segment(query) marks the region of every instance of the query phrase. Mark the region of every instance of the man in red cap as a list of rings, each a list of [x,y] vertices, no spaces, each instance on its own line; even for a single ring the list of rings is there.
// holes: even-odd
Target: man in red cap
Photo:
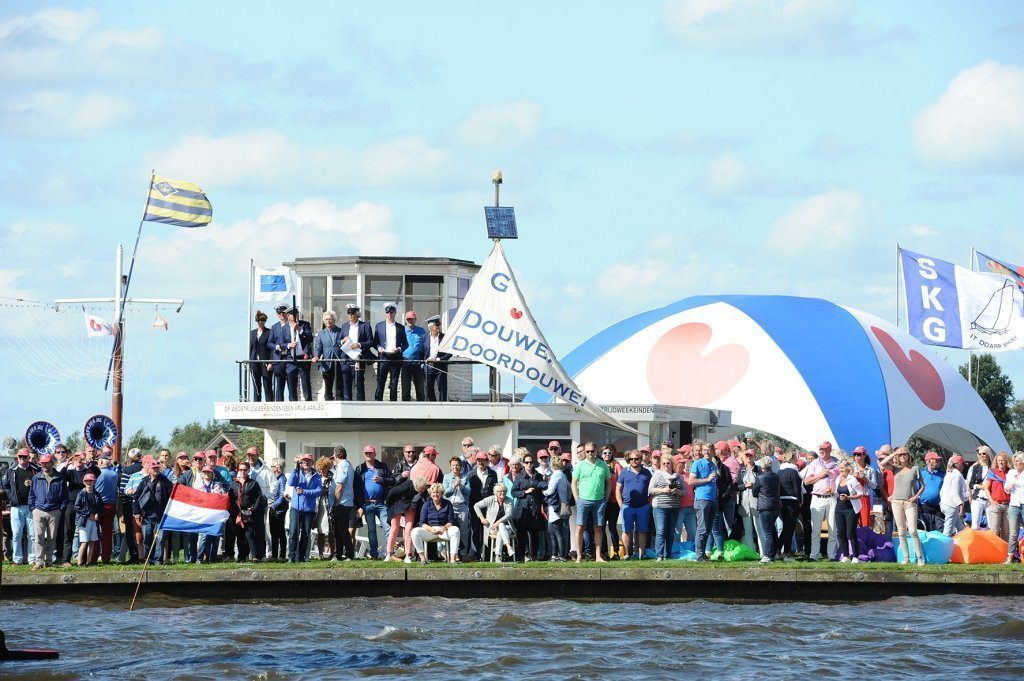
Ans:
[[[407,346],[402,353],[403,361],[401,373],[402,395],[402,401],[412,401],[412,387],[415,386],[416,396],[416,401],[426,401],[425,378],[423,365],[426,334],[426,330],[416,324],[417,320],[417,315],[415,311],[409,309],[405,314],[405,333],[407,341]]]
[[[63,476],[60,472],[55,470],[52,455],[44,454],[39,457],[40,471],[35,474],[31,480],[27,502],[32,511],[34,538],[35,561],[32,569],[51,567],[57,539],[57,528],[60,515],[67,506],[66,488]]]
[[[425,477],[430,485],[440,481],[442,476],[440,468],[435,463],[438,453],[434,446],[428,445],[420,453],[419,459],[410,471],[410,477],[414,478],[420,476]]]
[[[375,560],[383,557],[378,554],[378,539],[377,524],[380,524],[383,536],[382,540],[386,547],[390,531],[388,507],[385,502],[387,490],[395,484],[384,463],[377,460],[377,452],[374,445],[366,445],[363,451],[364,461],[355,468],[353,480],[354,504],[357,516],[365,521],[369,546],[369,558]]]
[[[17,453],[17,463],[6,472],[2,485],[7,494],[10,506],[10,516],[12,528],[13,562],[17,564],[27,564],[33,554],[33,533],[32,510],[28,503],[29,490],[33,476],[40,469],[31,462],[31,451],[23,447]],[[27,545],[24,551],[23,543]]]
[[[838,475],[838,460],[831,456],[832,448],[831,442],[825,441],[818,447],[819,456],[807,466],[804,472],[804,484],[812,486],[810,507],[811,543],[809,560],[816,561],[821,559],[821,531],[823,523],[827,523],[828,532],[827,555],[830,560],[835,558],[838,546],[834,520],[835,500],[833,483]]]
[[[942,457],[934,451],[928,451],[925,456],[926,468],[920,471],[923,488],[919,496],[920,512],[920,517],[929,531],[942,529],[944,520],[940,507],[940,494],[943,480],[945,475],[945,470]]]

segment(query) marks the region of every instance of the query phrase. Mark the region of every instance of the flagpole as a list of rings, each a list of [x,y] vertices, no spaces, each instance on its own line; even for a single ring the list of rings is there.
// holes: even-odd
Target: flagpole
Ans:
[[[154,537],[147,555],[129,608],[129,612],[133,611],[141,586],[147,572],[151,557],[153,551],[157,542],[156,536]],[[163,522],[166,517],[167,505],[165,505],[162,516],[157,528],[157,534],[162,533]],[[179,483],[176,481],[172,487],[170,498],[173,498],[174,492]]]
[[[250,332],[250,328],[253,318],[254,277],[254,260],[250,257],[249,293],[248,300],[248,315],[246,327],[247,351],[246,357],[248,358],[248,343]],[[249,401],[250,386],[253,366],[247,363],[243,374],[245,377],[245,385],[243,391],[243,395],[244,401]]]
[[[973,387],[974,386],[972,377],[973,371],[973,349],[969,348],[968,367],[968,374],[967,376],[969,384]],[[972,246],[971,248],[970,265],[972,272],[976,271],[976,249]]]
[[[899,242],[897,242],[896,283],[896,325],[898,329],[900,325],[900,316],[899,303],[901,272],[901,257],[900,259],[901,250]]]

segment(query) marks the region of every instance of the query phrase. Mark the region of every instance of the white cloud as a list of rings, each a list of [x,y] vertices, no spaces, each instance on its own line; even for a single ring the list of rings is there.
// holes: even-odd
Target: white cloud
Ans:
[[[137,56],[154,53],[164,42],[163,32],[151,26],[131,30],[101,28],[99,15],[94,9],[74,10],[56,8],[0,19],[0,81],[34,84],[45,83],[72,83],[82,77],[94,78],[132,73],[139,77],[152,65],[148,60],[140,61]]]
[[[940,98],[921,112],[912,123],[912,131],[918,155],[922,162],[932,168],[949,170],[1024,171],[1024,68],[996,63],[990,60],[964,70],[954,78]]]
[[[306,199],[297,203],[282,202],[265,207],[256,218],[240,220],[227,224],[216,221],[203,229],[163,231],[159,236],[144,236],[140,250],[147,265],[144,276],[151,277],[169,296],[212,301],[228,299],[246,290],[249,257],[262,267],[276,266],[292,258],[311,255],[340,255],[392,254],[398,252],[399,242],[393,229],[391,209],[385,204],[360,202],[350,207],[343,207],[322,199]]]
[[[938,230],[930,226],[922,224],[915,224],[908,227],[908,231],[913,235],[918,237],[927,238],[938,236]]]
[[[45,138],[74,139],[91,137],[126,119],[132,114],[134,107],[128,100],[102,94],[74,95],[61,91],[40,91],[31,94],[7,97],[0,101],[0,132],[22,138]]]
[[[771,249],[784,253],[797,253],[820,249],[835,250],[848,245],[873,225],[873,209],[860,194],[851,190],[831,189],[800,202],[774,224],[769,242]]]
[[[447,152],[432,147],[420,137],[400,137],[362,149],[345,149],[301,144],[272,129],[217,136],[193,135],[184,137],[177,146],[151,155],[151,165],[161,174],[192,178],[201,184],[223,188],[232,187],[253,190],[290,188],[335,189],[347,187],[371,187],[419,184],[436,185],[444,180],[449,160]]]
[[[855,4],[852,0],[668,0],[663,9],[663,23],[667,31],[680,45],[690,48],[748,53],[781,53],[838,54],[859,51],[868,45],[902,37],[906,34],[902,29],[885,31],[858,23],[854,17]]]
[[[727,196],[739,194],[749,187],[752,177],[751,168],[735,154],[730,152],[715,157],[708,163],[704,183],[705,191],[713,196]]]
[[[541,110],[538,105],[529,101],[522,100],[479,107],[472,112],[456,127],[455,138],[460,144],[470,147],[482,149],[512,149],[529,141],[536,135],[541,119]]]
[[[29,291],[15,286],[18,280],[23,276],[28,273],[28,270],[16,269],[0,269],[0,297],[6,298],[23,299],[33,299],[33,294]]]

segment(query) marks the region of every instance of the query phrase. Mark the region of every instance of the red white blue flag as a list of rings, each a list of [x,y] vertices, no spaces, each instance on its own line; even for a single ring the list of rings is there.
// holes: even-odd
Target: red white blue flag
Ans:
[[[171,497],[160,525],[161,529],[221,536],[223,525],[228,519],[229,498],[227,494],[209,493],[176,484],[172,490]]]

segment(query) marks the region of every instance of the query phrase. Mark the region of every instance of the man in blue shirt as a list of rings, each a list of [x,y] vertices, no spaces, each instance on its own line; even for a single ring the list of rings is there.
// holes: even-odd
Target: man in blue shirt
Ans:
[[[690,470],[689,482],[694,488],[694,506],[696,517],[696,534],[695,543],[698,561],[708,560],[703,549],[707,543],[708,532],[712,535],[716,549],[716,559],[722,559],[724,550],[724,540],[717,521],[717,516],[719,512],[717,483],[718,467],[712,456],[712,449],[704,446],[703,451],[704,456],[693,463]]]
[[[416,325],[417,317],[415,311],[409,310],[405,316],[406,325],[405,329],[408,346],[403,352],[402,385],[402,401],[411,401],[411,384],[415,385],[417,401],[425,401],[425,376],[423,366],[423,354],[426,330]]]
[[[355,469],[353,490],[355,507],[358,517],[365,520],[369,549],[369,559],[379,559],[378,549],[377,522],[382,528],[383,542],[387,543],[390,527],[387,507],[385,503],[387,489],[393,485],[393,481],[388,472],[386,465],[376,459],[377,454],[374,445],[367,445],[364,449],[364,462]]]
[[[643,558],[649,527],[650,512],[649,489],[652,473],[642,465],[641,455],[639,451],[629,451],[627,458],[629,467],[619,474],[616,489],[617,502],[622,510],[623,533],[622,539],[627,561],[633,558],[632,534],[636,531],[639,557]]]
[[[347,451],[343,445],[334,448],[333,456],[334,460],[333,477],[334,486],[332,511],[334,518],[335,548],[335,559],[341,561],[347,561],[354,558],[354,544],[351,529],[352,513],[354,506],[354,469],[347,459]]]
[[[943,515],[940,508],[940,494],[945,472],[942,466],[942,459],[935,451],[928,451],[925,456],[926,468],[920,472],[923,486],[919,500],[921,511],[921,516],[929,530],[941,529],[943,524]]]

